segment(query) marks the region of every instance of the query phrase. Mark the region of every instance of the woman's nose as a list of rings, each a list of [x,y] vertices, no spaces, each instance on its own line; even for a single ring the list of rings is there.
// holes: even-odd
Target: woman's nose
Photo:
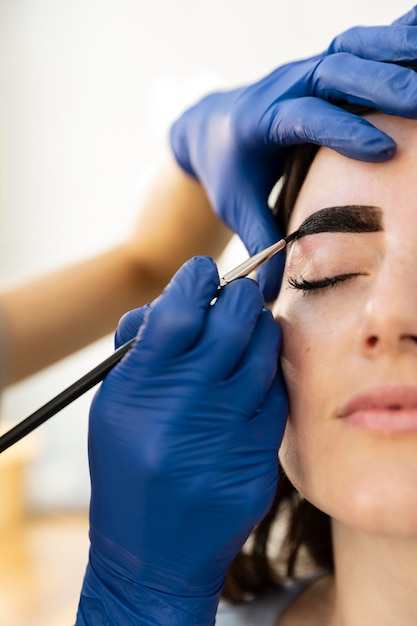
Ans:
[[[365,304],[360,330],[361,349],[367,357],[372,358],[382,354],[390,355],[397,355],[404,352],[413,352],[417,355],[417,281],[408,268],[403,272],[398,264],[394,269],[392,267],[381,273],[373,285]]]

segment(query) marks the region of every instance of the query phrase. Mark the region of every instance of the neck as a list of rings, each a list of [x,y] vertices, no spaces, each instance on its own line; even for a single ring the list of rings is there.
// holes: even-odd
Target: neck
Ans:
[[[417,581],[416,577],[417,563],[417,538],[410,539],[371,535],[343,525],[333,520],[333,538],[336,569],[332,619],[330,623],[339,626],[353,626],[373,624],[380,626],[411,626],[417,624]]]

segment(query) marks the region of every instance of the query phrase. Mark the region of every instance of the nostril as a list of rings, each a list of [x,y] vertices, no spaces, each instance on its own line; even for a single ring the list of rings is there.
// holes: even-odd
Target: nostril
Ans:
[[[378,337],[376,336],[371,336],[367,339],[367,343],[368,347],[375,347],[378,342]]]
[[[401,339],[410,339],[415,342],[417,343],[417,336],[415,335],[409,334],[401,336]]]

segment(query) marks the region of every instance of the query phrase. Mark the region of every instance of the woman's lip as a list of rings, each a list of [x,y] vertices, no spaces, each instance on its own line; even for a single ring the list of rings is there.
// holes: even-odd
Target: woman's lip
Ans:
[[[373,389],[357,395],[350,399],[341,409],[338,413],[339,417],[354,425],[370,430],[375,431],[394,433],[417,432],[417,387],[411,386],[385,386]]]

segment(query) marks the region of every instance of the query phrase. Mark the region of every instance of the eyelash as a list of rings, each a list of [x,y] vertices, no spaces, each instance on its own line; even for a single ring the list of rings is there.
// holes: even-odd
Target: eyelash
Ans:
[[[289,278],[288,281],[290,287],[303,291],[305,296],[308,293],[313,294],[329,288],[334,288],[338,284],[346,281],[362,274],[360,273],[352,273],[348,274],[343,274],[332,277],[326,277],[322,279],[310,281],[301,276],[300,279],[294,278]]]

